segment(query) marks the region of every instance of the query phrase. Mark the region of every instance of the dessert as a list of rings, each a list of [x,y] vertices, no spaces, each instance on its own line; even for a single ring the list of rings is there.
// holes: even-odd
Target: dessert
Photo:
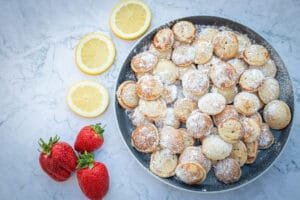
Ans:
[[[154,174],[163,178],[167,178],[175,175],[175,170],[178,164],[178,160],[177,156],[173,154],[167,149],[161,149],[163,150],[156,151],[151,154],[150,165],[150,171],[154,173]]]
[[[239,48],[239,44],[236,36],[233,32],[229,31],[221,31],[215,36],[213,40],[214,48],[214,53],[219,57],[222,59],[226,60],[235,57],[238,53]]]
[[[173,33],[176,40],[185,43],[191,43],[196,35],[196,28],[194,24],[188,21],[180,21],[176,23],[175,23],[172,28]]]
[[[124,108],[129,110],[133,109],[138,106],[139,96],[138,98],[137,91],[137,87],[135,82],[133,81],[124,81],[119,87],[117,93],[117,98],[120,105]]]
[[[127,98],[123,95],[117,96],[120,104],[129,114],[132,124],[135,128],[132,134],[132,143],[136,150],[145,153],[151,153],[150,170],[159,177],[166,178],[174,176],[176,180],[181,181],[186,184],[200,184],[204,182],[208,174],[214,172],[216,179],[226,184],[231,184],[239,181],[244,165],[254,163],[259,154],[258,149],[263,150],[271,147],[276,139],[270,130],[284,128],[291,122],[291,112],[287,104],[279,100],[281,86],[275,78],[277,68],[265,47],[252,41],[248,36],[225,27],[207,26],[199,27],[188,21],[177,21],[170,28],[164,27],[155,34],[151,43],[145,44],[144,52],[139,52],[133,57],[131,66],[135,77],[129,76],[131,80],[127,80],[120,84],[118,91],[127,91]],[[213,166],[214,170],[209,170]]]
[[[267,49],[261,45],[253,44],[249,46],[244,50],[243,55],[244,60],[250,65],[253,66],[263,66],[268,61],[269,57],[269,53]]]
[[[159,144],[159,136],[157,128],[152,124],[150,123],[145,123],[147,124],[143,124],[135,128],[135,129],[132,133],[131,139],[132,143],[132,144],[138,151],[147,153],[152,152],[156,150]]]
[[[241,173],[241,171],[239,163],[235,160],[231,158],[226,158],[226,159],[219,161],[214,165],[214,171],[215,175],[219,181],[223,182],[226,184],[230,184],[236,182],[240,179]]]
[[[276,130],[285,128],[290,122],[291,120],[291,113],[290,109],[286,103],[282,101],[278,100],[273,100],[266,105],[263,112],[263,116],[265,121],[272,129],[276,129]]]

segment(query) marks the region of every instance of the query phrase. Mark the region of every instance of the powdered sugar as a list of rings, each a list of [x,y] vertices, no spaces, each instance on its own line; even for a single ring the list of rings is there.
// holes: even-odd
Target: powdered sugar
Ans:
[[[158,98],[161,94],[163,90],[163,85],[159,77],[160,76],[145,75],[139,79],[137,83],[138,90],[138,94],[141,98],[149,100],[153,100]]]
[[[210,77],[215,86],[219,88],[227,88],[233,86],[237,81],[238,76],[234,68],[229,64],[225,62],[221,61],[212,66],[212,67],[210,71]]]
[[[220,31],[214,38],[214,42],[213,40],[214,46],[214,53],[221,58],[226,60],[232,58],[236,56],[238,52],[238,42],[234,33],[230,31]]]
[[[196,31],[196,27],[191,22],[185,21],[180,21],[176,23],[175,23],[172,28],[173,31],[176,39],[183,42],[190,43],[194,39]]]
[[[182,81],[183,90],[191,93],[196,96],[202,96],[208,89],[209,85],[209,81],[208,76],[196,70],[191,70],[184,74]]]
[[[266,64],[260,67],[258,67],[259,71],[260,69],[262,73],[267,77],[272,77],[274,78],[276,76],[277,68],[274,61],[271,59],[269,59]]]
[[[280,89],[279,84],[277,80],[273,78],[268,78],[266,79],[265,79],[260,87],[259,86],[258,93],[260,98],[263,102],[267,104],[273,100],[278,99],[280,91]]]
[[[270,102],[269,105],[268,103],[264,110],[264,113],[267,113],[264,115],[269,116],[276,116],[278,113],[278,111],[282,105],[273,101],[274,102]]]
[[[175,171],[178,161],[178,160],[177,156],[172,153],[171,152],[171,151],[167,149],[163,149],[153,153],[151,156],[150,165],[150,169],[151,171],[159,176],[164,177],[169,177],[175,175]]]
[[[212,66],[216,64],[220,61],[221,61],[220,59],[214,56],[213,55],[209,62],[201,65],[198,65],[198,70],[202,73],[207,74],[205,75],[209,76],[210,68],[211,70]]]
[[[261,133],[260,135],[257,141],[258,141],[258,145],[259,149],[263,149],[267,148],[271,145],[272,145],[274,141],[274,137],[270,130],[268,125],[264,123],[263,122],[262,127]]]
[[[200,138],[200,137],[209,135],[213,126],[213,124],[211,118],[206,114],[199,112],[201,111],[196,110],[194,111],[193,111],[187,120],[186,123],[187,130],[196,138]]]
[[[245,71],[244,71],[241,76],[240,78],[240,82],[239,82],[242,89],[253,92],[256,91],[261,84],[264,78],[264,77],[263,73],[259,70],[255,69],[249,69]]]
[[[243,55],[244,55],[244,58],[249,65],[260,66],[265,65],[269,58],[269,54],[267,50],[264,46],[255,44],[253,44],[246,48]]]
[[[182,152],[184,148],[184,144],[183,137],[182,133],[176,129],[170,126],[164,126],[160,131],[160,143],[161,147],[169,149],[172,153],[177,154],[175,153],[180,153]]]
[[[237,118],[239,117],[238,113],[233,105],[226,105],[222,112],[218,114],[213,116],[214,121],[217,126],[223,122],[231,118]]]
[[[246,115],[252,115],[252,114],[256,113],[260,106],[260,103],[258,97],[254,94],[246,92],[241,92],[237,94],[234,100],[234,105],[239,113]]]
[[[205,170],[202,166],[197,163],[193,162],[188,162],[190,163],[182,163],[177,166],[176,171],[176,176],[182,181],[188,184],[195,184],[200,183],[206,178],[206,174]]]
[[[221,89],[214,86],[212,86],[210,91],[212,92],[210,93],[218,93],[224,96],[226,100],[226,101],[227,104],[231,104],[233,102],[234,98],[238,92],[238,88],[235,86],[228,88]]]
[[[178,79],[179,75],[178,69],[175,64],[171,61],[169,60],[164,59],[160,60],[154,69],[153,72],[154,75],[158,75],[162,81],[163,83],[168,84],[172,84]]]
[[[171,126],[175,128],[179,128],[180,124],[179,120],[175,117],[174,113],[174,109],[172,107],[168,107],[170,108],[167,108],[165,117],[164,117],[162,121],[158,122],[158,127],[162,128],[164,126]]]
[[[198,163],[204,167],[207,172],[210,170],[211,166],[211,161],[207,158],[203,154],[200,146],[194,146],[190,147],[187,147],[180,156],[179,161],[179,163],[191,162],[195,162]]]
[[[148,51],[140,53],[133,57],[131,65],[133,70],[137,72],[146,72],[151,70],[152,69],[153,69],[157,62],[158,61],[157,56],[156,56]]]
[[[172,59],[175,64],[181,66],[186,66],[190,65],[194,61],[195,55],[195,48],[193,46],[187,45],[183,45],[176,47],[173,51],[172,55]]]
[[[170,50],[174,42],[174,35],[171,29],[167,28],[166,28],[159,30],[154,37],[153,42],[154,46],[161,51],[165,51]]]
[[[226,103],[226,99],[221,94],[217,93],[208,93],[199,99],[198,104],[199,110],[210,115],[215,115],[221,112],[225,107]]]
[[[162,98],[167,102],[165,103],[170,104],[172,103],[177,99],[178,89],[176,85],[164,85],[163,93],[162,94]]]
[[[194,43],[195,53],[195,63],[198,64],[204,64],[208,62],[211,58],[213,54],[213,47],[212,43],[209,42],[205,40],[198,40],[198,41]]]
[[[206,157],[212,160],[221,160],[229,156],[232,150],[232,145],[228,143],[227,143],[223,140],[217,135],[209,135],[203,140],[202,145],[202,151]]]
[[[198,30],[201,30],[198,37],[200,39],[208,40],[206,41],[212,42],[214,38],[218,33],[219,32],[217,28],[217,27],[210,26],[208,27],[204,26],[198,27],[200,26],[197,26]]]
[[[155,55],[160,59],[170,59],[171,57],[172,50],[170,49],[166,51],[161,52],[155,48],[153,44],[151,44],[149,48],[149,52],[153,53]]]
[[[131,120],[133,125],[136,126],[140,126],[142,124],[146,123],[150,123],[151,121],[145,118],[145,116],[140,112],[140,108],[138,105],[138,108],[137,106],[129,116]]]
[[[189,65],[191,66],[185,67],[178,67],[179,77],[179,78],[181,81],[185,73],[187,73],[189,71],[196,70],[196,68],[194,64]]]
[[[227,158],[225,159],[220,161],[219,160],[215,166],[214,164],[214,170],[215,174],[218,179],[219,180],[227,184],[233,183],[239,180],[241,175],[241,170],[239,165],[238,162],[231,158]]]
[[[246,63],[242,60],[237,58],[233,59],[232,59],[227,62],[232,65],[236,71],[238,77],[240,77],[240,76],[248,67]]]
[[[130,83],[128,81],[128,84],[124,86],[121,92],[120,96],[122,99],[122,100],[126,105],[131,106],[133,107],[138,105],[138,101],[139,99],[137,95],[136,86],[136,84],[134,82]]]
[[[166,104],[164,100],[160,99],[152,101],[148,101],[140,99],[139,104],[141,113],[149,119],[157,121],[161,120],[165,115],[166,113]]]
[[[159,138],[157,128],[152,124],[151,124],[147,123],[149,124],[144,124],[138,127],[133,131],[132,140],[132,141],[134,145],[139,151],[146,152],[151,152],[155,150],[159,143]]]
[[[245,49],[247,47],[251,45],[251,40],[246,36],[248,35],[241,34],[237,34],[237,37],[239,45],[239,52],[243,52]]]
[[[241,117],[241,119],[240,120],[244,130],[243,141],[247,143],[249,143],[253,142],[257,140],[260,134],[261,130],[258,124],[254,119],[245,117]]]

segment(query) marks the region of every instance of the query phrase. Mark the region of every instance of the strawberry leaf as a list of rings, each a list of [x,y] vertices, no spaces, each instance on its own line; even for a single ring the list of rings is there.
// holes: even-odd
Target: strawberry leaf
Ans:
[[[51,149],[54,144],[58,142],[60,138],[56,135],[53,139],[51,136],[47,144],[41,137],[38,142],[40,147],[39,151],[44,153],[47,154],[48,157],[51,153]]]
[[[103,134],[105,130],[106,125],[102,126],[101,127],[101,123],[98,123],[94,125],[90,125],[90,126],[96,133],[98,135],[101,137],[103,137]]]
[[[91,170],[94,166],[94,155],[93,153],[89,153],[86,151],[83,153],[79,154],[78,165],[77,163],[76,169],[84,168],[89,167]]]

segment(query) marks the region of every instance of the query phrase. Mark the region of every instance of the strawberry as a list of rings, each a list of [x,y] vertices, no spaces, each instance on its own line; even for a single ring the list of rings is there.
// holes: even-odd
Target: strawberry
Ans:
[[[101,127],[101,123],[96,123],[98,124],[86,126],[81,129],[77,136],[75,143],[75,150],[79,152],[85,152],[83,151],[92,152],[101,147],[104,141],[103,134],[105,126]]]
[[[103,163],[97,162],[94,161],[94,155],[85,151],[84,153],[80,154],[79,155],[79,159],[77,167],[77,179],[80,187],[82,191],[86,196],[87,197],[92,200],[97,200],[101,199],[105,196],[108,191],[109,187],[109,176],[108,171],[106,167]]]
[[[68,179],[70,177],[71,173],[75,171],[77,162],[77,157],[72,147],[68,144],[64,142],[58,142],[60,137],[56,136],[54,138],[50,137],[49,142],[47,143],[42,139],[39,140],[39,144],[41,148],[39,151],[41,152],[39,158],[40,165],[43,170],[53,179],[56,181],[64,181]]]

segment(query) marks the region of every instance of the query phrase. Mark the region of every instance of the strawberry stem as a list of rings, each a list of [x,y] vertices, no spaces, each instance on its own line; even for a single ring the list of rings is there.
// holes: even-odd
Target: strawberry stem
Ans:
[[[94,125],[90,125],[90,126],[96,133],[98,135],[101,137],[103,137],[103,135],[106,125],[101,126],[101,123],[97,123]]]
[[[60,138],[56,135],[53,139],[51,136],[49,140],[47,144],[42,138],[40,138],[38,143],[39,143],[40,148],[39,151],[44,153],[47,154],[48,157],[51,153],[51,149],[54,144],[58,142]]]
[[[80,153],[79,156],[78,163],[76,167],[76,169],[84,168],[89,167],[91,170],[94,166],[94,154],[92,153],[88,153],[86,150],[84,153]]]

